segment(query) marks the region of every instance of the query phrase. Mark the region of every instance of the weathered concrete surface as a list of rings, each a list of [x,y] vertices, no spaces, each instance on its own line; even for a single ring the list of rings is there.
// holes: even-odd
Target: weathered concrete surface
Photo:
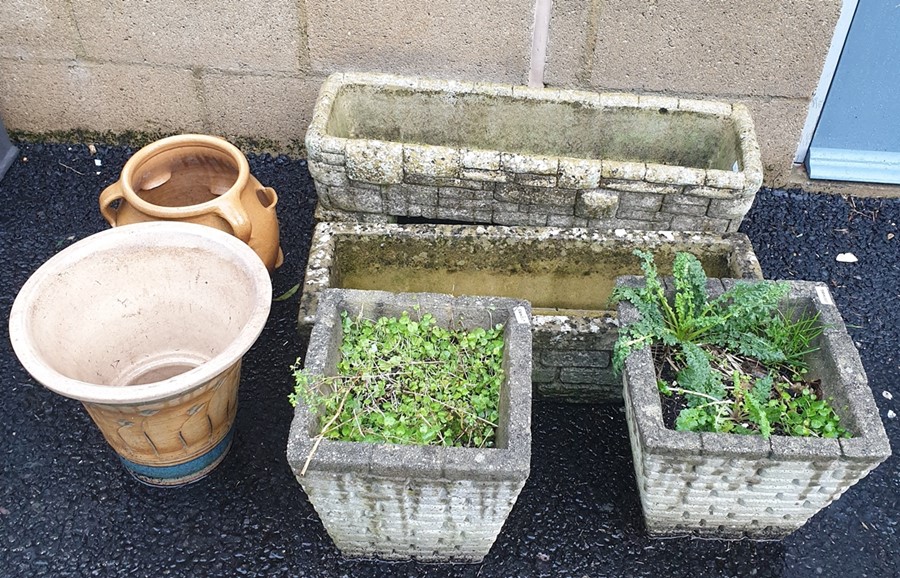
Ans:
[[[810,378],[821,379],[823,391],[853,437],[846,440],[773,436],[767,440],[757,436],[672,431],[664,426],[655,370],[649,347],[628,356],[623,374],[625,400],[635,471],[647,528],[651,533],[666,534],[691,530],[723,537],[785,535],[801,527],[809,518],[827,506],[891,455],[890,446],[857,352],[825,283],[790,281],[791,290],[784,303],[784,308],[818,312],[825,329],[810,357]],[[619,320],[625,325],[639,319],[636,308],[626,302],[619,305]],[[712,296],[733,285],[732,280],[710,280],[719,286]],[[619,283],[642,286],[642,278],[621,278]]]
[[[80,52],[79,40],[74,23],[70,17],[69,3],[64,0],[17,0],[0,3],[0,57],[21,59],[44,58],[71,60]]]
[[[804,99],[749,97],[743,101],[748,107],[753,117],[761,152],[765,180],[770,182],[787,183],[792,179],[793,164],[789,161],[796,152],[798,140],[805,121],[809,103]],[[808,183],[808,190],[820,190],[825,182],[820,181],[816,183]],[[900,187],[894,187],[895,194],[900,195]]]
[[[0,97],[4,121],[9,118],[8,128],[35,131],[50,131],[62,128],[80,128],[99,131],[123,132],[134,128],[136,119],[141,119],[145,127],[158,131],[177,132],[197,132],[203,129],[202,106],[196,81],[189,70],[154,66],[55,61],[16,61],[0,59]]]
[[[614,0],[601,3],[591,83],[605,89],[622,89],[697,94],[759,96],[809,99],[817,84],[842,4],[840,0],[788,0],[774,4],[746,3],[725,3],[718,0],[672,0],[650,3],[640,0]]]
[[[491,297],[458,297],[429,293],[398,293],[329,289],[321,296],[303,368],[312,376],[337,374],[341,340],[341,312],[374,320],[384,316],[398,316],[418,305],[422,313],[432,313],[438,326],[467,329],[504,324],[503,383],[501,387],[496,448],[472,448],[363,443],[316,439],[320,426],[318,417],[301,401],[297,406],[288,443],[288,462],[337,547],[346,556],[429,561],[479,561],[489,552],[529,475],[531,448],[531,344],[530,305],[524,301]],[[314,452],[304,475],[304,467],[310,453]]]
[[[591,67],[597,36],[601,0],[567,0],[554,2],[552,8],[544,80],[546,85],[562,87],[584,87],[590,85]]]
[[[697,2],[682,0],[649,3],[639,0],[570,0],[554,5],[545,81],[554,86],[579,87],[591,86],[597,89],[691,95],[700,98],[742,102],[751,108],[763,159],[765,183],[805,182],[791,176],[792,160],[842,5],[841,0],[793,0],[775,5],[747,3],[731,4],[708,0]],[[829,187],[830,183],[805,183],[813,189]]]
[[[468,2],[461,0],[443,0],[359,2],[355,0],[307,1],[307,29],[311,67],[314,72],[327,74],[345,70],[375,70],[477,80],[487,80],[524,83],[527,77],[534,0],[515,0],[500,2]]]
[[[225,70],[262,72],[271,71],[293,72],[299,70],[301,43],[299,10],[295,0],[246,0],[239,2],[198,3],[172,2],[105,2],[76,0],[71,2],[73,19],[78,31],[84,51],[83,56],[92,60],[139,64],[171,65],[183,68],[199,66]]]
[[[279,143],[302,142],[303,132],[297,128],[308,126],[312,115],[312,104],[319,89],[321,82],[296,76],[272,75],[260,76],[209,71],[202,75],[201,80],[206,112],[207,130],[213,134],[236,135],[259,135]]]
[[[311,173],[317,183],[321,208],[338,220],[369,220],[383,214],[386,220],[409,216],[511,225],[618,227],[654,230],[736,231],[762,180],[759,150],[749,112],[741,105],[668,97],[531,88],[512,85],[435,80],[378,74],[341,73],[332,75],[322,87],[306,139]]]

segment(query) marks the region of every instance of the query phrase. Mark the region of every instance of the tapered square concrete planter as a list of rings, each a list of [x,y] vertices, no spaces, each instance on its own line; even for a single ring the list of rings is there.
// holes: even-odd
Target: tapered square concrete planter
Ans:
[[[306,138],[309,166],[320,198],[317,215],[322,221],[394,222],[399,218],[416,217],[488,224],[724,232],[737,230],[763,179],[760,155],[750,114],[744,105],[669,97],[587,92],[356,73],[340,73],[330,76],[321,89]]]
[[[612,347],[617,337],[617,316],[607,303],[617,276],[640,273],[639,259],[631,253],[637,248],[656,253],[662,271],[669,271],[676,251],[687,251],[698,257],[708,272],[720,277],[759,279],[763,276],[748,238],[740,233],[713,234],[530,227],[321,223],[315,227],[299,308],[299,327],[302,334],[311,331],[321,293],[328,288],[375,289],[398,292],[423,291],[458,294],[490,294],[528,300],[533,306],[533,382],[537,393],[565,401],[621,403],[622,395],[621,378],[614,373],[610,363]]]
[[[828,290],[823,283],[792,281],[790,293],[783,302],[784,310],[818,312],[825,329],[808,358],[811,379],[820,379],[824,393],[853,438],[836,439],[772,436],[767,440],[759,436],[671,431],[664,426],[655,369],[649,348],[634,352],[626,360],[623,377],[627,419],[639,492],[648,531],[653,534],[667,534],[688,531],[719,536],[782,536],[799,528],[812,516],[838,498],[890,455],[890,448],[860,359]],[[636,321],[638,313],[629,303],[619,305],[619,317],[623,324]],[[711,295],[734,283],[710,280]],[[620,278],[619,282],[642,286],[643,278]]]
[[[304,475],[300,475],[322,425],[302,402],[297,405],[287,449],[288,461],[337,548],[346,556],[433,561],[480,561],[491,549],[530,472],[531,356],[530,306],[524,301],[486,297],[457,297],[430,293],[398,294],[385,292],[329,289],[321,297],[305,360],[305,369],[313,375],[336,375],[341,341],[341,311],[371,319],[410,312],[432,313],[439,326],[470,329],[504,324],[503,381],[500,391],[499,420],[494,449],[380,444],[322,440],[315,452]]]

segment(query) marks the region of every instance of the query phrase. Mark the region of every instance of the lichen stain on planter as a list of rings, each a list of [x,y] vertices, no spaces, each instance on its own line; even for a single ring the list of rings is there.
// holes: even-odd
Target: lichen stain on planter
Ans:
[[[762,182],[762,169],[752,121],[744,105],[668,97],[532,88],[499,84],[444,81],[375,74],[340,73],[332,75],[322,87],[306,139],[309,165],[319,196],[317,215],[321,221],[390,222],[407,217],[507,225],[688,230],[735,232]]]
[[[301,333],[310,331],[319,295],[325,288],[375,289],[399,292],[437,292],[457,295],[486,294],[529,300],[533,307],[534,346],[532,379],[538,393],[575,401],[621,401],[621,381],[613,373],[609,360],[616,335],[616,315],[609,305],[609,295],[617,275],[640,273],[638,260],[631,252],[636,248],[653,251],[665,275],[677,251],[687,250],[697,255],[708,270],[721,277],[761,279],[760,267],[747,238],[741,234],[682,234],[669,232],[572,230],[551,228],[321,223],[315,228],[300,306],[299,322]]]

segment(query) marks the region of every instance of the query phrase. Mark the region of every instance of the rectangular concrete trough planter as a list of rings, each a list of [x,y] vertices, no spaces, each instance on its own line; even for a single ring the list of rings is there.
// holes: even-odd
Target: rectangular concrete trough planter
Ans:
[[[841,440],[809,437],[771,436],[768,440],[756,435],[682,432],[665,428],[656,373],[649,348],[633,352],[626,360],[623,375],[626,411],[638,488],[648,531],[653,534],[667,534],[688,531],[719,536],[781,536],[800,528],[809,518],[835,500],[891,455],[890,448],[859,356],[825,284],[791,280],[791,291],[781,305],[785,311],[818,312],[825,331],[814,345],[819,349],[809,354],[810,379],[820,379],[824,394],[853,437]],[[622,324],[637,321],[639,313],[629,303],[618,306]],[[732,280],[710,280],[711,297],[732,286]],[[643,287],[643,278],[623,278],[618,282]]]
[[[622,401],[621,378],[615,375],[610,364],[612,346],[618,336],[616,315],[607,304],[616,276],[640,273],[638,258],[631,253],[636,248],[654,252],[664,272],[678,250],[695,253],[707,269],[720,277],[761,279],[761,269],[747,237],[739,233],[715,234],[488,226],[319,223],[314,232],[300,304],[299,327],[302,334],[310,332],[320,297],[327,288],[376,289],[392,291],[430,291],[455,294],[487,294],[525,299],[533,305],[533,382],[538,393],[571,401]]]
[[[504,324],[503,381],[500,390],[499,420],[494,447],[485,449],[454,447],[398,445],[322,440],[305,475],[300,475],[321,424],[302,402],[297,405],[288,443],[287,459],[337,548],[346,556],[435,561],[480,561],[490,550],[529,475],[531,444],[531,340],[529,303],[523,301],[490,297],[455,297],[430,293],[398,294],[385,292],[330,289],[321,294],[304,368],[312,374],[335,375],[340,354],[342,310],[371,319],[411,312],[418,305],[422,314],[432,313],[441,327],[472,329]]]
[[[340,73],[330,76],[321,89],[306,138],[309,166],[319,194],[318,218],[323,221],[394,222],[399,218],[414,217],[487,224],[726,232],[737,230],[763,180],[760,155],[750,114],[744,105],[656,96],[610,94],[496,84],[421,79],[378,74]]]

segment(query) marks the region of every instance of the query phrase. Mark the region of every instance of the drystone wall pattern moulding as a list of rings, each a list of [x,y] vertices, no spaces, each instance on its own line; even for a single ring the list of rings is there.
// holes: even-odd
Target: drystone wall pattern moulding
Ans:
[[[287,454],[290,465],[336,546],[344,555],[427,561],[480,561],[490,550],[529,475],[531,447],[531,351],[530,306],[524,301],[490,297],[461,297],[424,293],[411,294],[331,289],[322,295],[305,360],[305,369],[312,375],[335,375],[340,355],[342,310],[374,320],[381,316],[398,316],[418,304],[422,313],[431,313],[439,326],[469,329],[504,324],[503,383],[500,389],[499,416],[495,448],[475,448],[404,445],[323,440],[318,444],[305,475],[301,474],[320,428],[318,418],[301,402],[297,406],[289,438]]]
[[[622,401],[621,380],[611,368],[611,349],[617,337],[617,320],[607,301],[617,275],[639,274],[639,261],[631,252],[638,248],[655,253],[661,265],[672,260],[675,251],[690,251],[719,276],[749,279],[762,279],[760,265],[745,234],[682,233],[620,230],[612,231],[534,227],[333,223],[319,223],[314,231],[299,309],[299,328],[302,333],[310,332],[321,295],[327,288],[376,289],[395,291],[428,291],[457,294],[493,294],[530,300],[533,310],[533,383],[538,394],[574,401]]]
[[[891,450],[859,356],[825,284],[791,280],[791,291],[783,305],[785,309],[818,313],[825,330],[808,359],[812,377],[821,379],[824,392],[853,438],[847,439],[772,436],[767,440],[760,436],[685,432],[665,429],[653,361],[649,348],[634,352],[627,358],[623,376],[626,411],[637,482],[647,528],[654,535],[692,531],[720,536],[783,536],[801,527],[809,518],[835,500],[891,455]],[[627,302],[619,305],[620,321],[624,324],[638,320],[637,310]],[[710,280],[711,294],[720,293],[733,284],[732,280]],[[618,282],[643,287],[643,278],[621,278]]]
[[[500,84],[422,79],[370,73],[335,73],[322,86],[306,138],[309,166],[319,194],[317,217],[323,221],[395,222],[397,217],[417,217],[489,224],[725,232],[736,231],[763,181],[760,154],[750,114],[743,105],[668,97],[537,88]]]

